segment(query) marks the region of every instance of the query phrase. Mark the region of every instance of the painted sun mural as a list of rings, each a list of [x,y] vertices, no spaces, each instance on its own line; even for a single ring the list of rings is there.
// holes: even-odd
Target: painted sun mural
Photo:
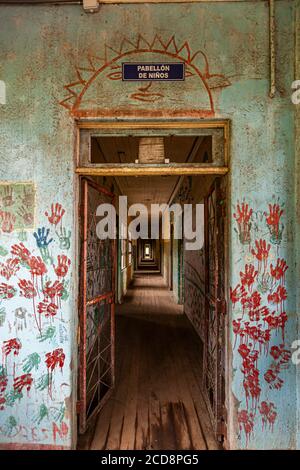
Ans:
[[[83,117],[105,117],[122,115],[145,116],[157,116],[171,113],[173,117],[184,115],[206,118],[215,116],[215,109],[213,91],[232,85],[223,74],[211,72],[207,55],[201,50],[192,51],[190,44],[186,41],[180,45],[174,36],[165,40],[158,34],[150,41],[139,34],[136,40],[124,39],[118,47],[105,44],[103,51],[96,55],[89,55],[84,63],[76,68],[76,78],[64,87],[69,95],[59,103],[69,110],[72,115],[78,118]],[[122,63],[138,60],[144,62],[181,62],[185,64],[185,81],[180,84],[176,83],[151,82],[147,83],[122,82]],[[189,100],[193,90],[193,101]]]

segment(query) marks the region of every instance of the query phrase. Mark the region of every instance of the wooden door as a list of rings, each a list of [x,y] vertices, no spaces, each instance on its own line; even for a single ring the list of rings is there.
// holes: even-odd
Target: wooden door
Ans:
[[[225,232],[224,228],[225,218],[225,201],[224,192],[221,188],[220,179],[217,178],[213,184],[209,193],[205,200],[205,331],[204,354],[204,389],[206,396],[209,410],[216,435],[220,440],[225,437],[226,431],[225,388],[225,321],[226,307],[224,282],[225,270],[224,261],[225,245],[224,240]]]
[[[83,178],[81,188],[81,259],[79,324],[80,328],[79,343],[79,432],[84,433],[93,417],[98,413],[110,395],[114,386],[114,314],[115,292],[115,240],[108,239],[102,240],[98,238],[96,231],[97,218],[96,213],[97,207],[102,203],[113,203],[114,195],[105,189],[99,186],[89,179]]]

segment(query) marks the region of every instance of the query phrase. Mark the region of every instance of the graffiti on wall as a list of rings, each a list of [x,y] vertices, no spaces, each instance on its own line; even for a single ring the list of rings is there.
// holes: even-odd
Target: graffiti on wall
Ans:
[[[135,41],[125,38],[118,47],[113,47],[105,43],[104,50],[98,56],[92,55],[87,56],[86,63],[76,68],[76,78],[64,87],[69,95],[59,103],[69,110],[74,117],[106,117],[119,115],[148,116],[157,116],[171,113],[173,117],[177,115],[186,115],[198,117],[214,117],[214,104],[213,91],[219,89],[230,86],[230,82],[223,74],[211,72],[207,55],[201,50],[193,51],[187,41],[179,43],[174,36],[165,40],[157,34],[151,41],[139,34]],[[136,60],[147,62],[166,62],[179,61],[185,63],[185,81],[181,84],[156,82],[142,83],[122,82],[122,63]],[[193,89],[193,102],[189,104],[190,89]],[[117,102],[113,103],[117,97]],[[152,104],[156,104],[153,109]]]
[[[200,337],[205,344],[205,333],[206,329],[205,318],[205,262],[204,249],[197,251],[186,251],[184,258],[185,289],[184,304],[184,312],[190,320]]]
[[[67,366],[64,344],[68,339],[69,326],[64,317],[64,302],[68,299],[69,291],[70,260],[69,255],[71,231],[67,231],[63,224],[65,211],[60,203],[54,203],[44,212],[44,225],[33,230],[24,242],[14,238],[14,229],[11,233],[10,240],[14,240],[0,256],[0,314],[1,348],[2,354],[0,368],[0,441],[2,436],[14,442],[16,440],[30,443],[63,444],[69,433],[67,421],[67,404],[71,389],[64,375]],[[10,197],[17,198],[19,194],[29,196],[32,187],[26,187],[15,191],[5,190]]]
[[[19,231],[31,229],[34,227],[35,213],[35,187],[33,183],[0,183],[0,231],[3,233],[11,233],[14,231]]]
[[[247,445],[253,434],[256,420],[260,418],[262,428],[272,431],[277,419],[277,412],[275,404],[271,399],[272,392],[280,391],[284,385],[282,373],[289,365],[291,354],[285,343],[285,329],[288,318],[286,313],[285,304],[288,294],[285,285],[285,278],[288,267],[286,261],[280,254],[280,248],[284,227],[283,221],[284,209],[278,200],[273,200],[263,212],[255,212],[251,206],[245,201],[237,203],[233,216],[235,221],[235,228],[241,247],[243,267],[239,274],[239,282],[229,290],[233,309],[233,330],[235,338],[234,348],[237,348],[241,363],[240,368],[242,375],[243,399],[238,412],[238,420],[240,432],[245,432]]]

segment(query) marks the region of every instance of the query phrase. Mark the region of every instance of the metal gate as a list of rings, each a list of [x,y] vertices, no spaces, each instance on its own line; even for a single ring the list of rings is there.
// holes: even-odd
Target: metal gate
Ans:
[[[81,259],[79,321],[79,400],[78,404],[79,420],[79,432],[84,433],[93,417],[97,414],[110,395],[114,386],[114,321],[115,275],[115,241],[110,239],[101,240],[97,237],[96,228],[97,223],[96,214],[97,207],[102,203],[113,203],[114,195],[87,178],[83,178],[81,186]]]
[[[224,227],[225,211],[225,193],[222,189],[220,179],[217,178],[205,200],[205,322],[204,363],[204,390],[206,395],[207,403],[216,435],[219,439],[226,436],[225,382],[225,316],[226,312],[225,291],[224,249],[225,245],[224,239],[225,233]]]

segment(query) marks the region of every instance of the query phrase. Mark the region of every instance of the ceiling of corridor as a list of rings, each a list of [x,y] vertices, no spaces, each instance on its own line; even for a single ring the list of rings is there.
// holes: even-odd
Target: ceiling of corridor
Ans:
[[[181,177],[175,176],[164,176],[162,177],[121,177],[115,178],[118,186],[122,194],[127,195],[129,204],[138,203],[142,203],[149,207],[152,204],[157,204],[168,203],[176,191],[179,187]],[[136,137],[120,137],[116,138],[110,137],[95,138],[94,149],[92,160],[93,163],[134,163],[138,157],[139,149],[139,139]],[[207,147],[207,139],[211,137],[185,137],[170,136],[164,137],[165,157],[169,159],[171,163],[180,163],[203,162]]]

